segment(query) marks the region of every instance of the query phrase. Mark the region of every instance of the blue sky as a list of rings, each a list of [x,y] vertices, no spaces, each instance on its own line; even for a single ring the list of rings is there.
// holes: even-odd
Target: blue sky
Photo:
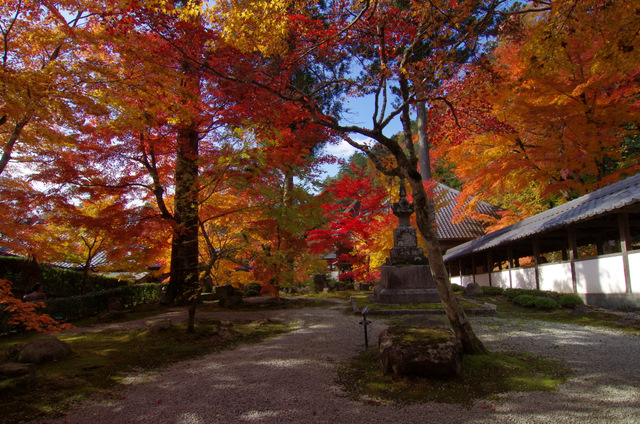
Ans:
[[[345,114],[345,118],[340,121],[343,123],[362,126],[366,128],[371,128],[371,117],[373,113],[373,101],[370,95],[366,97],[355,97],[350,99],[347,103],[347,108],[351,113]],[[327,145],[325,151],[340,158],[348,158],[355,152],[354,148],[344,141],[336,145]],[[399,117],[390,123],[385,129],[384,134],[390,136],[398,133],[401,129],[401,125]],[[333,176],[338,172],[339,165],[326,165],[322,168],[325,172],[325,176]],[[352,138],[360,143],[369,140],[362,135],[353,134]]]

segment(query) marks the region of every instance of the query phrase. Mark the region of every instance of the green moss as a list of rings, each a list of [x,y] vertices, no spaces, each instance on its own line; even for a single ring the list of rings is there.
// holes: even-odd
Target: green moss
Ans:
[[[195,333],[187,333],[185,327],[178,325],[158,334],[152,334],[145,330],[106,330],[98,332],[70,333],[58,334],[58,338],[70,344],[73,352],[66,360],[38,365],[38,384],[27,391],[3,396],[3,401],[0,405],[0,416],[10,417],[11,422],[20,422],[63,412],[70,401],[86,399],[95,394],[106,397],[120,386],[124,376],[133,372],[153,370],[177,362],[202,356],[219,350],[232,348],[240,343],[257,342],[288,330],[290,325],[281,323],[261,323],[257,325],[249,321],[237,321],[231,328],[234,338],[228,339],[216,336],[216,329],[220,328],[219,320],[211,320],[197,324]],[[0,342],[0,349],[30,339],[26,335],[19,338],[3,338]],[[41,336],[32,334],[31,339]]]
[[[411,327],[402,325],[400,326],[394,326],[389,328],[389,332],[398,340],[401,345],[429,345],[442,343],[446,343],[452,339],[452,334],[447,330],[435,328]]]
[[[354,296],[357,308],[361,310],[366,306],[368,306],[370,311],[375,312],[375,311],[396,310],[444,310],[444,307],[442,303],[418,303],[396,304],[375,304],[368,295]],[[458,302],[462,305],[465,310],[480,308],[474,304],[458,298]]]
[[[513,391],[525,392],[532,391],[552,391],[567,380],[571,372],[561,363],[521,353],[472,355],[465,355],[463,359],[462,374],[458,377],[448,379],[432,378],[383,376],[380,370],[378,348],[372,348],[363,352],[342,365],[338,374],[338,381],[352,398],[358,400],[374,399],[400,403],[417,403],[433,401],[443,403],[470,405],[474,399],[490,399],[502,393]]]

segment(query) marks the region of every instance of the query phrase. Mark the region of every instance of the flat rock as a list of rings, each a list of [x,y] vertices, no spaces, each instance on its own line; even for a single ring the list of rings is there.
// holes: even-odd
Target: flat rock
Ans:
[[[31,363],[6,363],[4,364],[0,364],[0,380],[2,380],[20,377],[27,376],[35,377],[35,365]]]
[[[636,313],[626,313],[616,324],[621,326],[628,325],[636,325],[640,324],[640,315]]]
[[[6,392],[15,394],[18,391],[22,389],[26,389],[33,386],[36,381],[36,376],[35,365],[32,363],[8,363],[4,364],[0,364],[0,379],[3,383],[0,387],[0,393]]]
[[[414,375],[426,377],[452,377],[460,374],[462,365],[462,343],[450,330],[417,328],[407,329],[412,333],[409,338],[402,330],[392,329],[383,330],[379,338],[380,362],[383,374],[388,374],[392,373],[399,376],[406,375]]]

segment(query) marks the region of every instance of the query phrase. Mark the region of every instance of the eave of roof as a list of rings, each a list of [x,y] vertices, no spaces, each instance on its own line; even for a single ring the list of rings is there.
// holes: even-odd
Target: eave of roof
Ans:
[[[485,230],[481,222],[467,218],[457,223],[452,222],[455,214],[455,207],[457,203],[457,198],[460,193],[459,191],[438,182],[435,188],[435,196],[434,201],[436,209],[436,229],[439,240],[466,240],[476,238],[485,234]],[[492,216],[496,216],[500,208],[485,202],[478,202],[475,211]]]
[[[448,250],[444,256],[445,261],[487,250],[494,247],[538,234],[550,231],[602,215],[621,208],[632,205],[640,201],[640,173],[633,176],[590,193],[567,203],[533,216],[522,221],[455,247]]]

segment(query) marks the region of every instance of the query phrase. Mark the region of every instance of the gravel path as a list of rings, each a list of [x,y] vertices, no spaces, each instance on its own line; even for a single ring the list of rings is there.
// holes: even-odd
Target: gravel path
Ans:
[[[640,423],[640,337],[627,335],[620,332],[569,325],[544,323],[516,318],[510,319],[472,317],[474,329],[490,350],[526,351],[566,361],[575,372],[576,376],[554,393],[509,393],[490,403],[478,402],[469,409],[454,405],[427,403],[418,405],[366,404],[349,400],[335,383],[336,367],[363,348],[363,333],[357,317],[343,315],[343,304],[330,309],[317,308],[294,310],[244,312],[217,314],[221,318],[283,318],[297,322],[296,330],[264,342],[210,355],[200,359],[177,364],[154,373],[129,377],[119,400],[108,402],[88,402],[71,409],[65,417],[49,422],[77,424],[166,423],[196,424],[233,423],[346,423],[351,424],[404,423]],[[371,316],[373,322],[371,341],[376,343],[378,333],[384,326],[384,320]]]

